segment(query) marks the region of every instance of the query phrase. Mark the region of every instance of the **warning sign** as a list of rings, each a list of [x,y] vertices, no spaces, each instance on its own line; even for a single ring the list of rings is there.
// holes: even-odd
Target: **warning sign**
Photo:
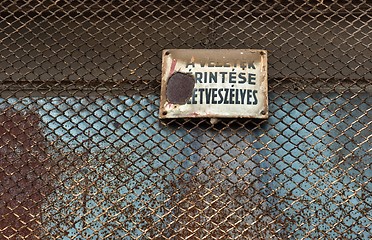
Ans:
[[[162,77],[160,111],[160,118],[174,118],[197,117],[220,118],[268,118],[268,112],[267,55],[267,51],[263,50],[235,49],[170,49],[163,51]]]

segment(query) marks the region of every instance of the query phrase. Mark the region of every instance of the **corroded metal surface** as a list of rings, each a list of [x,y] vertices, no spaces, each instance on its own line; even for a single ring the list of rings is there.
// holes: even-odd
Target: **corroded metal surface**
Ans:
[[[371,80],[371,4],[367,1],[235,1],[52,1],[0,1],[0,201],[0,239],[304,239],[370,239],[372,234],[371,113],[372,109]],[[268,119],[225,119],[211,124],[208,119],[173,119],[159,122],[161,66],[162,49],[267,49],[269,85]]]
[[[45,197],[52,192],[52,184],[51,177],[53,173],[46,151],[47,144],[45,139],[40,132],[39,124],[40,118],[37,114],[30,112],[23,114],[9,108],[2,110],[0,117],[0,132],[1,136],[0,163],[0,227],[2,239],[10,238],[13,239],[32,239],[40,234],[42,218],[42,203]]]
[[[175,72],[177,73],[172,74],[167,82],[166,91],[166,99],[172,104],[182,104],[180,105],[186,104],[188,100],[192,97],[193,90],[195,85],[195,81],[194,76],[179,72]]]

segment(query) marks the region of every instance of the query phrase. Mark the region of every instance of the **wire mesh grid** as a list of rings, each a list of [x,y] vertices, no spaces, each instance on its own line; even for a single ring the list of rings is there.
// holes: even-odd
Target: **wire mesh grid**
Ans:
[[[367,0],[261,1],[183,1],[148,0],[128,1],[5,0],[0,3],[0,232],[1,239],[370,239],[372,234],[371,134],[372,4]],[[161,68],[161,51],[167,48],[239,48],[267,49],[269,53],[269,120],[226,119],[212,125],[208,119],[182,119],[166,121],[158,121]]]

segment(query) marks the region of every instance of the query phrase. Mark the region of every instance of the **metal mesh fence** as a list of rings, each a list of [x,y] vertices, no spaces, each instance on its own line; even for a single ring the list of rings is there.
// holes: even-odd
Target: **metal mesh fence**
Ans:
[[[372,234],[371,132],[372,86],[372,2],[364,0],[262,1],[224,1],[92,0],[71,1],[63,0],[3,0],[0,7],[0,239],[370,239]],[[242,48],[265,49],[269,51],[269,120],[226,119],[212,125],[208,119],[185,119],[158,121],[161,68],[161,51],[167,48]]]

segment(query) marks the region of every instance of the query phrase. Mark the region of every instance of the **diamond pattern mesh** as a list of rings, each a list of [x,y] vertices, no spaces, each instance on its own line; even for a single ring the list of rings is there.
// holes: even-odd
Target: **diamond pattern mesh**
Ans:
[[[371,167],[372,71],[372,3],[363,0],[265,1],[230,1],[100,0],[96,1],[3,0],[0,6],[0,239],[370,239],[372,235],[372,172]],[[212,125],[208,119],[184,119],[159,121],[158,116],[161,70],[161,50],[174,48],[242,48],[265,49],[269,51],[269,120],[225,119]]]

